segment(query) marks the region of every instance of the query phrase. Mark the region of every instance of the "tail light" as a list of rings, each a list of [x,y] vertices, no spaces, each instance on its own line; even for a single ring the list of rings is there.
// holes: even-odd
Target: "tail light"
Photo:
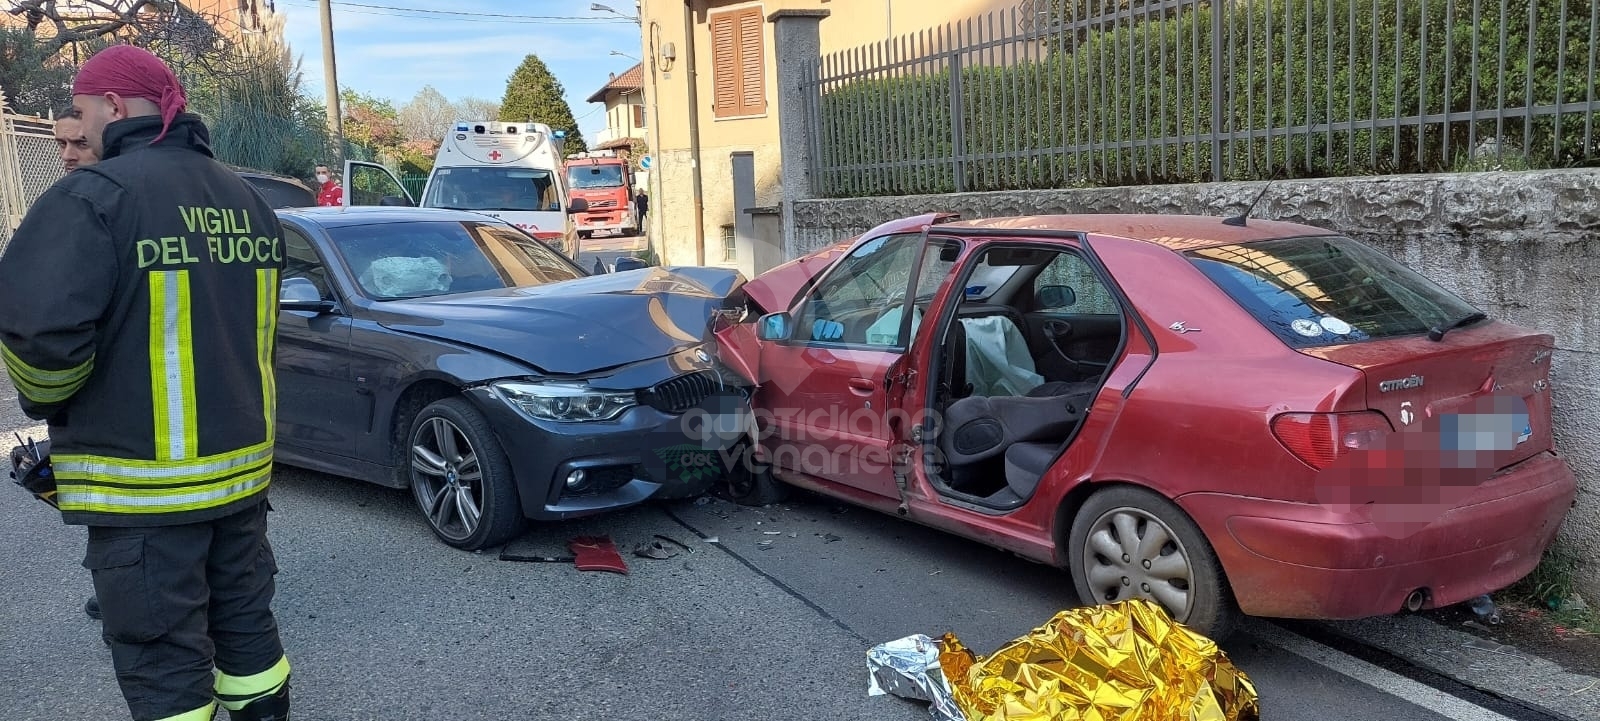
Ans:
[[[1394,431],[1383,414],[1371,411],[1344,413],[1290,413],[1277,416],[1272,422],[1273,435],[1295,456],[1318,471],[1333,465],[1342,455],[1374,447],[1379,439]]]

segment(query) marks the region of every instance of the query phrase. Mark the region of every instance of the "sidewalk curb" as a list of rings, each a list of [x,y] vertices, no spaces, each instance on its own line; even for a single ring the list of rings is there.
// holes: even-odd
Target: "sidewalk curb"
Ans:
[[[1600,679],[1568,671],[1557,663],[1515,647],[1492,645],[1473,635],[1443,626],[1425,618],[1405,615],[1344,622],[1296,623],[1295,631],[1356,656],[1389,657],[1426,674],[1436,675],[1489,699],[1520,708],[1525,713],[1563,721],[1600,721]]]

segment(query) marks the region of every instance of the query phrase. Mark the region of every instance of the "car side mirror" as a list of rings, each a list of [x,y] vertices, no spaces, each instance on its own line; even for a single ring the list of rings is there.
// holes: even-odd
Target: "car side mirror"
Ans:
[[[1070,307],[1076,303],[1075,291],[1071,287],[1062,285],[1053,285],[1040,287],[1037,294],[1039,308],[1052,309]]]
[[[614,272],[621,272],[627,270],[634,270],[648,267],[644,260],[636,257],[626,256],[617,258],[614,262],[613,267]]]
[[[321,313],[332,310],[334,303],[323,298],[320,291],[309,279],[295,277],[284,279],[281,283],[279,302],[280,310]]]
[[[380,199],[379,206],[386,206],[411,207],[413,204],[406,198],[399,196],[385,196]]]
[[[779,312],[765,315],[759,319],[757,333],[758,339],[766,341],[781,341],[788,340],[791,336],[793,323],[792,316],[787,312]]]
[[[568,202],[566,213],[570,215],[573,214],[583,213],[588,211],[588,204],[585,198],[571,198]]]

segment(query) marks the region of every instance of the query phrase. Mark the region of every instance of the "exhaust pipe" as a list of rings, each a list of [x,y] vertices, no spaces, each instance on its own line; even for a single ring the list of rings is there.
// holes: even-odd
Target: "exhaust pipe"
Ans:
[[[1428,589],[1424,588],[1419,588],[1412,591],[1406,598],[1404,603],[1404,607],[1406,611],[1414,613],[1421,610],[1430,595]]]

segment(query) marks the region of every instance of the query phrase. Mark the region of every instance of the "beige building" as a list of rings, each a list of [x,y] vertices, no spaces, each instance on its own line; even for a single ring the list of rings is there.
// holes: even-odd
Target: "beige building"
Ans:
[[[595,149],[624,149],[629,147],[631,139],[648,140],[646,133],[648,115],[644,101],[642,64],[631,67],[620,75],[613,74],[607,84],[588,97],[587,103],[604,103],[607,120],[607,128],[599,134],[592,144]]]
[[[830,15],[819,24],[823,54],[884,40],[999,9],[1018,7],[1019,0],[688,0],[644,0],[638,0],[644,53],[642,80],[650,122],[648,140],[652,151],[651,230],[666,263],[734,267],[751,276],[772,263],[755,261],[753,249],[735,232],[744,208],[777,206],[780,196],[777,100],[773,26],[766,19],[778,10],[827,10]],[[701,188],[698,212],[695,196],[696,174]]]

